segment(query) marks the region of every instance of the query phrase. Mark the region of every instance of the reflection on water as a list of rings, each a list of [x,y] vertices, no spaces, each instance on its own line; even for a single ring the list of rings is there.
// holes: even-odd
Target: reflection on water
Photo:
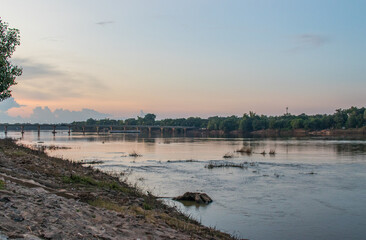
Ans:
[[[302,139],[201,138],[183,137],[151,137],[139,135],[118,134],[114,135],[68,135],[66,130],[53,136],[50,132],[42,132],[38,138],[37,132],[26,132],[22,139],[20,133],[9,132],[8,136],[20,138],[23,144],[33,144],[66,146],[72,148],[52,151],[49,154],[79,161],[100,160],[104,163],[93,166],[107,172],[125,172],[123,178],[161,197],[168,204],[173,205],[205,224],[244,238],[255,239],[364,239],[366,232],[364,225],[366,221],[366,206],[363,201],[366,197],[366,140]],[[207,193],[215,202],[204,206],[194,204],[189,206],[170,199],[188,191],[201,191]],[[219,168],[209,169],[204,167],[211,161],[221,163],[242,163],[246,168]],[[234,152],[243,147],[252,149],[250,154]],[[223,155],[229,152],[233,154],[233,158],[223,159]],[[268,153],[271,149],[276,151],[274,155],[259,154],[264,151]],[[143,156],[137,157],[128,156],[134,151]]]

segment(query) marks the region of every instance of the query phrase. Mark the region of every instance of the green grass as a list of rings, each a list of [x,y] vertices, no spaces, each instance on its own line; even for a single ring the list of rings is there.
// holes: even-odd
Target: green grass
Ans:
[[[1,180],[0,181],[0,190],[5,189],[5,182]]]
[[[89,186],[94,186],[100,188],[113,190],[122,192],[127,193],[131,192],[131,189],[128,188],[121,185],[116,182],[98,181],[88,176],[72,175],[68,176],[63,176],[61,180],[65,183],[72,184],[79,184]]]
[[[147,203],[143,203],[143,209],[148,210],[152,210],[152,206],[151,206]]]
[[[19,157],[21,157],[27,155],[27,153],[21,150],[17,149],[13,150],[3,152],[8,156]]]
[[[100,199],[96,199],[88,202],[91,206],[99,207],[124,213],[127,212],[127,207],[118,205],[118,204],[108,201]]]

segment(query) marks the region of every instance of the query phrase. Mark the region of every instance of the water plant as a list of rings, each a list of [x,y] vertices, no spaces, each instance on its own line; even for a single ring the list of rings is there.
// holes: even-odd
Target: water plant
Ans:
[[[247,169],[247,165],[246,167],[245,163],[238,163],[222,162],[210,162],[209,164],[204,167],[209,169],[218,168],[227,168],[232,167],[236,168]]]
[[[244,146],[243,147],[235,151],[241,153],[245,153],[249,155],[253,153],[253,152],[252,148]]]
[[[138,153],[134,150],[134,151],[129,154],[130,157],[141,157],[142,155]]]
[[[231,153],[230,152],[226,153],[223,157],[224,158],[232,158],[235,156]]]

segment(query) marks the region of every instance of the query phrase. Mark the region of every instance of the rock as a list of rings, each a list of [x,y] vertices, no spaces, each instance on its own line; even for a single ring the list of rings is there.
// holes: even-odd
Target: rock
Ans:
[[[182,201],[193,201],[197,203],[201,204],[203,203],[208,204],[212,202],[212,200],[206,193],[190,192],[186,192],[184,195],[173,198],[173,200]]]
[[[4,197],[0,199],[0,203],[1,202],[7,203],[11,201],[8,197]]]

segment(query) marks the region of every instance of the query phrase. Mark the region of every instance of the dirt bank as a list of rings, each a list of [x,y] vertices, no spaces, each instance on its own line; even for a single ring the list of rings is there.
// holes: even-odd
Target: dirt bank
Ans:
[[[118,177],[111,176],[89,167],[84,167],[79,164],[57,158],[49,157],[45,153],[16,145],[12,140],[0,140],[0,239],[16,238],[25,239],[232,239],[230,235],[205,227],[163,204],[153,196],[140,193],[137,189],[119,181]]]

